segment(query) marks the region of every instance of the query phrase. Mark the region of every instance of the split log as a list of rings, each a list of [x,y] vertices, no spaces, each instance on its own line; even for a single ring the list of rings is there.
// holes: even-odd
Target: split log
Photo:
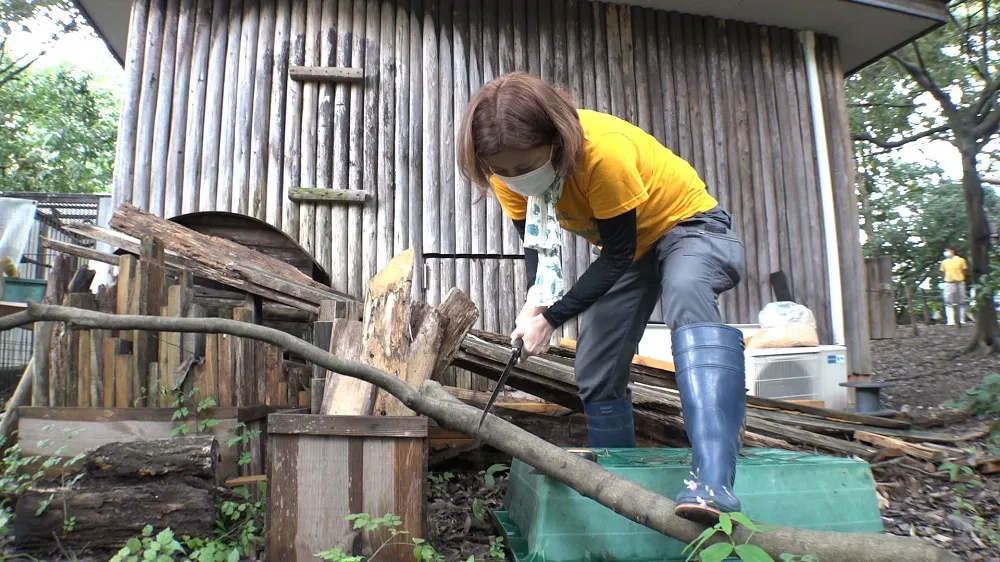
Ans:
[[[414,264],[414,250],[408,250],[393,258],[382,271],[369,282],[365,303],[361,362],[398,377],[405,371],[407,359],[405,343],[410,333],[409,317],[411,288]],[[332,394],[329,398],[330,407],[323,410],[324,415],[371,415],[374,410],[377,388],[373,385],[352,377],[339,374],[329,377],[325,394]]]
[[[154,523],[157,530],[170,527],[176,535],[209,536],[214,529],[218,502],[231,496],[221,484],[218,462],[218,443],[212,436],[190,436],[176,438],[112,443],[96,448],[86,455],[83,474],[74,485],[66,487],[53,484],[37,484],[17,499],[15,510],[15,545],[19,551],[50,551],[60,547],[70,551],[86,548],[96,550],[115,550],[122,547],[129,538],[139,535],[146,523]],[[73,517],[74,525],[70,532],[64,531],[64,521]],[[43,504],[49,505],[36,516]]]
[[[611,473],[599,465],[569,453],[495,416],[488,416],[480,430],[476,431],[483,410],[464,404],[450,396],[439,384],[429,381],[418,392],[396,377],[370,366],[343,360],[295,336],[262,326],[216,318],[173,318],[107,314],[58,306],[30,303],[27,311],[0,318],[0,331],[36,321],[59,321],[72,323],[73,327],[182,332],[222,333],[268,342],[311,362],[386,390],[409,408],[433,419],[444,428],[474,435],[485,443],[529,464],[538,470],[629,519],[685,543],[693,542],[704,531],[704,526],[678,517],[673,513],[674,503],[669,499],[654,493],[635,483]],[[862,562],[879,562],[902,559],[928,561],[959,561],[959,557],[921,539],[884,534],[831,532],[780,527],[761,533],[752,533],[743,528],[734,529],[732,537],[736,542],[756,545],[775,558],[786,552],[807,552],[822,560]],[[137,502],[131,497],[132,504],[146,506],[156,502]],[[214,519],[213,510],[203,509],[208,516]],[[716,536],[708,542],[725,540]]]

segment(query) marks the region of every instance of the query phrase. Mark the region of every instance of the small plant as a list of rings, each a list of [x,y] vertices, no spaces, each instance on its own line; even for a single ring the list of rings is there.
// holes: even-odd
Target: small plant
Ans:
[[[446,493],[448,481],[449,482],[454,479],[455,475],[450,472],[445,472],[441,473],[431,473],[427,475],[431,485],[431,490],[437,495],[443,495]]]
[[[752,535],[765,530],[763,526],[757,524],[741,513],[720,513],[719,522],[714,526],[706,529],[692,543],[688,544],[682,552],[691,551],[686,561],[692,560],[697,554],[700,562],[721,562],[734,553],[745,562],[774,562],[773,558],[758,546],[749,544],[737,544],[732,536],[734,522],[750,530]],[[711,538],[720,532],[726,536],[729,542],[718,542],[702,550],[702,545]]]
[[[241,466],[248,465],[251,461],[251,456],[248,450],[249,444],[260,436],[262,432],[258,429],[254,430],[249,430],[244,422],[240,422],[235,425],[236,436],[228,440],[226,444],[230,447],[236,446],[240,446],[244,449],[237,462]]]
[[[486,511],[484,506],[478,499],[473,501],[472,508],[473,514],[476,519],[480,521],[484,521],[485,519]]]
[[[974,475],[975,473],[972,468],[964,465],[959,465],[949,462],[947,462],[942,464],[937,468],[938,472],[947,472],[952,483],[956,482],[959,478],[959,473],[963,473],[967,475]]]
[[[490,542],[489,557],[490,559],[501,560],[505,560],[505,546],[503,537],[493,537]]]
[[[125,546],[111,558],[109,562],[138,562],[142,561],[171,562],[175,559],[175,553],[185,554],[185,550],[181,544],[174,536],[173,532],[169,529],[162,530],[154,538],[152,525],[147,525],[143,528],[141,537],[134,537],[128,540]]]
[[[196,389],[192,389],[186,393],[178,392],[171,405],[174,410],[171,421],[181,421],[172,431],[170,436],[186,435],[190,433],[189,417],[193,414],[197,429],[197,433],[202,433],[219,424],[218,420],[213,418],[201,419],[201,415],[207,410],[218,405],[213,397],[205,398],[195,404],[194,399]]]
[[[375,559],[382,550],[389,546],[413,546],[413,556],[416,562],[443,562],[444,558],[424,539],[412,537],[407,542],[404,537],[410,532],[400,529],[403,521],[398,516],[388,513],[381,517],[373,517],[367,513],[359,513],[346,516],[347,520],[353,522],[353,528],[362,532],[373,533],[380,530],[388,533],[388,537],[383,542],[369,557],[368,561]],[[336,562],[364,562],[364,557],[349,555],[338,548],[328,550],[313,554],[319,559]],[[474,557],[470,557],[467,562],[474,562]]]
[[[950,401],[945,405],[964,409],[973,415],[982,417],[1000,414],[1000,374],[993,374],[986,377],[976,386],[966,391],[958,401]]]
[[[496,482],[495,476],[499,473],[505,472],[509,470],[509,466],[502,464],[494,464],[485,470],[480,472],[480,475],[483,475],[487,488],[491,490],[495,488]]]

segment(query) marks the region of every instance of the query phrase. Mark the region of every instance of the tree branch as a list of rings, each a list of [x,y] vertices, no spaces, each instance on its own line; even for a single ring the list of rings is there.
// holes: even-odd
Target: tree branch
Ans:
[[[995,106],[993,106],[981,123],[972,129],[972,133],[975,139],[982,139],[983,146],[988,143],[990,138],[997,132],[1000,125],[1000,110]]]
[[[949,119],[958,119],[960,115],[955,105],[945,92],[939,88],[922,63],[922,58],[915,42],[913,46],[918,58],[921,62],[919,66],[897,54],[890,55],[890,57],[906,71],[921,87],[932,95],[942,107],[945,114]]]
[[[903,146],[912,142],[948,131],[951,127],[948,125],[944,125],[935,127],[895,141],[887,141],[881,140],[869,135],[859,133],[852,135],[852,140],[869,142],[883,149],[889,150]]]
[[[980,96],[975,107],[975,115],[978,116],[982,115],[984,110],[989,106],[994,105],[994,99],[1000,88],[1000,77],[987,84]],[[983,115],[980,119],[980,123],[987,116]]]
[[[984,81],[990,81],[988,70],[984,68],[984,64],[985,56],[981,56],[975,49],[971,41],[971,34],[969,25],[964,26],[959,22],[953,11],[949,10],[948,13],[953,26],[957,29],[961,39],[962,45],[962,49],[966,54],[970,62],[970,64]],[[979,58],[981,66],[977,65],[972,62],[974,58]]]
[[[1000,186],[1000,179],[982,178],[981,176],[980,181],[983,183],[987,184]]]
[[[0,72],[0,87],[2,87],[15,79],[41,57],[45,53],[43,52],[20,67],[8,73],[7,70],[9,70],[13,65],[8,66],[3,72]]]
[[[884,107],[889,108],[914,109],[923,106],[923,104],[909,103],[877,103],[857,102],[847,104],[848,107]]]
[[[376,385],[391,394],[412,410],[432,418],[443,427],[468,434],[529,464],[538,471],[555,479],[627,518],[685,543],[694,541],[705,527],[673,515],[674,503],[629,480],[616,476],[598,464],[572,454],[494,415],[488,416],[481,430],[476,431],[482,410],[465,404],[447,395],[437,382],[427,381],[418,393],[398,378],[366,365],[344,360],[293,335],[260,325],[218,318],[187,318],[108,314],[67,307],[30,302],[26,311],[0,319],[0,331],[36,321],[56,321],[68,323],[69,327],[192,333],[222,333],[263,341],[282,348],[326,369]],[[776,559],[786,552],[809,552],[824,561],[886,562],[890,560],[959,561],[957,556],[920,539],[883,534],[827,532],[780,527],[763,533],[750,533],[744,528],[734,529],[733,540],[758,545]]]

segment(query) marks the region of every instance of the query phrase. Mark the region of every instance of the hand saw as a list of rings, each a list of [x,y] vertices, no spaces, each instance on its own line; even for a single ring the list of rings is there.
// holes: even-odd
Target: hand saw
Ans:
[[[512,354],[504,369],[488,402],[485,407],[479,423],[479,430],[482,426],[492,406],[503,389],[507,378],[509,377],[514,365],[520,357],[523,346],[523,340],[518,338],[515,342]]]

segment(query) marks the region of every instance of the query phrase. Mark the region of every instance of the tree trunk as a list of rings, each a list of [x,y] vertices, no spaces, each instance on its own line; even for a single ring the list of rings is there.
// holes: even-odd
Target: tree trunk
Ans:
[[[170,439],[144,440],[104,445],[87,454],[84,473],[76,483],[68,486],[37,484],[16,500],[14,525],[15,545],[19,552],[50,552],[60,549],[76,552],[85,549],[102,552],[115,551],[123,546],[129,538],[139,536],[144,526],[150,523],[157,532],[169,527],[176,536],[210,536],[215,526],[218,504],[229,496],[229,491],[219,486],[218,445],[213,437],[192,436]]]
[[[971,275],[967,282],[972,285],[989,279],[991,269],[990,258],[991,238],[985,211],[982,184],[977,168],[977,159],[978,151],[972,146],[961,147],[963,170],[962,184],[970,230],[970,249]],[[976,293],[976,336],[970,347],[969,351],[986,348],[990,351],[1000,351],[1000,328],[993,299],[993,289],[989,286],[979,287]]]

